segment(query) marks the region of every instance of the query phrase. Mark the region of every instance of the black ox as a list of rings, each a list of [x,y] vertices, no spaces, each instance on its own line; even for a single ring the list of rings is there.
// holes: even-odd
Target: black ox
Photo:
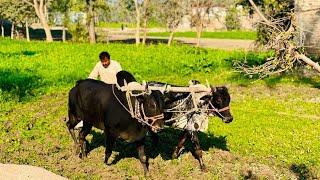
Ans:
[[[199,104],[195,105],[198,106],[200,110],[206,109],[206,115],[215,115],[221,118],[223,122],[228,123],[232,122],[233,118],[230,112],[229,103],[230,105],[230,96],[226,87],[222,86],[223,87],[211,87],[211,93],[201,96]],[[206,168],[202,158],[202,153],[197,132],[197,128],[198,124],[195,123],[191,125],[197,126],[192,130],[184,128],[183,132],[180,136],[178,144],[175,149],[172,155],[172,158],[177,158],[181,152],[182,147],[183,147],[186,140],[190,139],[193,145],[194,149],[194,153],[195,158],[199,161],[201,169],[205,172]],[[189,93],[165,92],[161,97],[165,104],[165,109],[171,109],[177,105],[181,105],[180,110],[185,111],[189,111],[194,107],[193,103],[192,98]],[[166,123],[165,124],[170,126],[175,122],[170,119],[179,116],[178,112],[164,112],[164,115]],[[151,86],[163,87],[169,85],[164,83],[158,82],[148,82],[148,85]],[[195,111],[186,115],[185,115],[188,121],[192,120],[199,112]],[[154,141],[158,141],[158,136],[153,133],[152,137]],[[199,84],[199,81],[192,80],[193,84]],[[174,85],[170,85],[170,86],[178,87]],[[182,100],[185,103],[181,103]]]
[[[105,161],[106,165],[110,156],[116,139],[121,138],[128,142],[134,142],[136,145],[140,161],[143,166],[145,174],[148,172],[148,164],[144,149],[144,142],[147,131],[153,131],[162,127],[164,123],[163,119],[161,99],[157,99],[157,92],[153,92],[150,94],[142,94],[134,96],[130,96],[130,100],[133,105],[138,104],[140,107],[134,106],[136,112],[144,118],[145,122],[140,122],[136,119],[130,113],[126,97],[126,93],[119,90],[113,85],[106,84],[100,81],[90,79],[78,81],[75,87],[72,88],[69,93],[69,98],[68,111],[69,119],[66,124],[73,139],[81,158],[86,157],[86,142],[85,137],[90,133],[92,126],[104,130],[105,140]],[[123,83],[125,79],[128,82],[136,81],[130,73],[122,71],[117,74],[118,84]],[[77,140],[74,129],[80,121],[83,121],[83,126],[79,133],[79,137]]]

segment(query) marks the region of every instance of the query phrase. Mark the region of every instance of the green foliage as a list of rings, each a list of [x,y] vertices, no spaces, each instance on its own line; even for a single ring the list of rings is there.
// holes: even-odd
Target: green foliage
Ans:
[[[63,25],[67,27],[70,22],[70,20],[69,13],[71,9],[73,4],[72,5],[72,0],[54,0],[56,1],[52,1],[50,5],[50,8],[52,12],[56,12],[60,13],[63,17]]]
[[[25,22],[25,21],[29,21],[35,18],[37,16],[35,15],[33,7],[19,0],[1,0],[0,3],[1,4],[0,9],[0,16],[4,17],[3,18],[15,23],[16,24],[26,23]]]
[[[228,9],[227,12],[225,19],[226,26],[227,30],[239,30],[241,27],[239,16],[237,11],[236,7],[232,7]]]
[[[87,42],[88,36],[88,31],[86,27],[86,26],[81,23],[81,20],[77,21],[79,22],[73,23],[68,25],[68,29],[72,36],[72,41],[77,42]]]
[[[226,39],[246,39],[255,40],[257,35],[256,32],[250,31],[223,31],[219,32],[202,32],[201,38],[207,38]],[[174,36],[177,37],[195,38],[196,36],[196,32],[175,32]],[[167,37],[169,36],[169,32],[155,32],[153,33],[148,33],[148,36],[152,36]]]

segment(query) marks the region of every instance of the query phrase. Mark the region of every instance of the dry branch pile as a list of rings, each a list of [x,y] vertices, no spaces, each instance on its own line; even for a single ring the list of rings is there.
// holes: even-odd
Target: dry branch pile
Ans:
[[[304,48],[298,45],[299,30],[297,25],[297,21],[294,12],[288,13],[286,17],[270,20],[266,19],[253,3],[253,6],[262,18],[261,24],[264,29],[269,36],[269,40],[264,47],[265,50],[270,50],[274,51],[274,56],[267,59],[265,63],[261,65],[251,67],[244,63],[237,62],[234,64],[237,70],[247,75],[251,76],[255,75],[261,78],[274,74],[277,74],[293,69],[296,65],[307,64],[311,66],[320,73],[320,68],[319,64],[314,62],[310,59],[304,55]]]

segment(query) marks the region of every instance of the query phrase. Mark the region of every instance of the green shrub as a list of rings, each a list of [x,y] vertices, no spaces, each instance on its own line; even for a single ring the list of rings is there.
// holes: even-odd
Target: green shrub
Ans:
[[[70,32],[72,36],[72,40],[75,42],[87,42],[88,40],[88,32],[85,26],[86,25],[84,25],[79,22],[77,22],[77,23],[69,25],[69,32]]]
[[[227,10],[226,18],[225,16],[226,26],[227,30],[239,30],[241,27],[239,16],[236,8],[234,7],[232,7]]]

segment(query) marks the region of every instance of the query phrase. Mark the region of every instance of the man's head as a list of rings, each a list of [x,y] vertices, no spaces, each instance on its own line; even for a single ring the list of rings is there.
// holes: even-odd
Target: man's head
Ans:
[[[100,60],[104,68],[107,68],[109,66],[110,62],[110,54],[108,52],[104,51],[105,52],[101,52],[99,55]]]

